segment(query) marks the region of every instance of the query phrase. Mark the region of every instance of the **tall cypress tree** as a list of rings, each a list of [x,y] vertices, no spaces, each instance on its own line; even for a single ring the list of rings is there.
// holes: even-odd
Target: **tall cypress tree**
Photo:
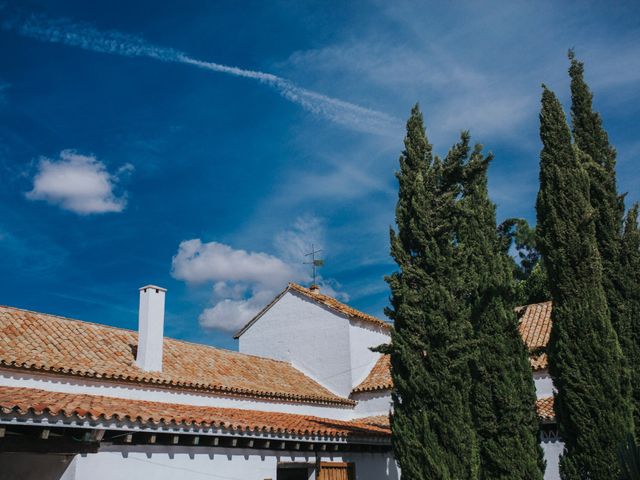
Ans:
[[[459,176],[462,154],[459,146],[453,148],[443,161],[434,157],[424,129],[422,114],[416,104],[407,123],[407,134],[398,172],[399,194],[396,210],[397,233],[391,228],[391,253],[400,269],[387,278],[391,291],[391,305],[386,314],[395,321],[391,344],[387,350],[391,355],[392,377],[394,381],[392,427],[394,453],[405,477],[414,480],[477,479],[478,456],[469,403],[470,385],[469,358],[469,339],[472,333],[471,325],[463,316],[457,294],[462,283],[459,273],[457,248],[453,232],[454,219],[454,204],[459,194]]]
[[[459,241],[465,265],[465,294],[461,297],[468,309],[468,313],[474,327],[477,349],[473,364],[472,410],[480,448],[480,478],[488,480],[502,479],[539,480],[543,478],[544,462],[538,440],[539,425],[535,411],[536,396],[527,350],[519,334],[514,309],[514,282],[512,265],[502,246],[497,230],[495,208],[488,195],[487,172],[492,156],[484,156],[480,144],[476,146],[464,167],[462,199],[459,203],[460,234]],[[463,143],[468,144],[468,134],[463,134]]]
[[[553,324],[549,346],[550,371],[558,392],[555,399],[555,408],[560,434],[566,444],[560,463],[562,479],[577,479],[608,480],[617,478],[619,474],[616,453],[618,447],[632,427],[630,402],[623,386],[624,361],[617,337],[611,323],[602,281],[602,265],[595,233],[594,213],[590,203],[590,184],[581,151],[572,145],[570,132],[562,107],[554,94],[544,86],[540,119],[540,134],[543,145],[540,157],[540,188],[537,201],[537,212],[539,245],[547,271],[554,306],[552,314]]]
[[[628,330],[619,335],[626,340],[625,352],[627,361],[631,368],[631,383],[634,387],[632,393],[636,434],[640,436],[640,230],[638,224],[639,205],[635,204],[627,214],[621,248],[621,265],[623,277],[622,282],[623,290],[622,294],[625,299],[625,308],[622,314],[630,320],[627,326]]]
[[[629,290],[628,282],[631,281],[622,264],[622,232],[624,217],[624,206],[623,197],[618,194],[615,168],[616,164],[616,151],[610,143],[599,114],[593,110],[593,96],[584,79],[584,64],[575,58],[574,52],[570,50],[568,55],[570,60],[571,95],[572,99],[571,111],[574,141],[578,148],[587,155],[581,156],[590,180],[590,203],[594,210],[595,234],[603,268],[603,285],[611,318],[611,322],[618,335],[621,347],[628,366],[638,368],[631,362],[635,354],[633,340],[630,336],[631,323],[635,320],[630,316],[631,310],[624,304],[628,301],[624,293]],[[633,388],[635,396],[640,396],[640,385],[626,382],[626,388]]]

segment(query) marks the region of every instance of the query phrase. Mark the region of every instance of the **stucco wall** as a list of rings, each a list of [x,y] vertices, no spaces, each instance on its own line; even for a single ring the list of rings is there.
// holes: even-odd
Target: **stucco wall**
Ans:
[[[543,439],[540,443],[544,453],[544,457],[547,464],[544,479],[547,480],[560,480],[559,467],[559,458],[564,448],[564,443],[557,438],[555,439]]]
[[[239,343],[240,352],[291,362],[294,366],[336,394],[347,397],[352,389],[351,362],[349,343],[349,321],[334,312],[302,296],[289,291],[282,296],[262,317],[240,336]]]
[[[372,325],[368,323],[356,320],[350,320],[349,325],[349,334],[351,358],[351,386],[353,388],[362,382],[369,373],[381,355],[370,350],[371,347],[379,346],[390,342],[390,336],[387,330]]]
[[[541,398],[554,396],[555,391],[552,379],[547,370],[543,370],[541,371],[537,371],[533,373],[534,384],[535,384],[537,398]]]
[[[354,394],[350,397],[358,402],[354,411],[354,417],[364,417],[371,416],[388,415],[391,409],[392,400],[390,390],[381,390],[383,391],[365,392]]]
[[[71,464],[61,462],[59,467],[50,470],[35,467],[30,470],[20,470],[21,476],[0,477],[15,480],[112,480],[116,479],[191,480],[209,479],[228,480],[255,480],[276,479],[278,463],[303,462],[315,466],[316,458],[314,453],[304,454],[297,452],[263,451],[236,449],[185,447],[148,446],[115,446],[102,448],[97,454],[77,455]],[[353,453],[348,455],[322,455],[320,461],[352,462],[356,464],[356,480],[399,480],[398,470],[390,454]],[[36,460],[36,455],[24,455],[21,461],[22,465],[54,465],[61,460],[56,456],[42,456]],[[8,472],[7,464],[3,462],[1,472]],[[10,459],[10,464],[17,463]]]

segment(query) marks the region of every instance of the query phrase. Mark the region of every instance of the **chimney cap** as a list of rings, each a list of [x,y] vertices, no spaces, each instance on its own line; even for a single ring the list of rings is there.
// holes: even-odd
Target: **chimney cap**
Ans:
[[[164,292],[168,291],[165,288],[150,284],[147,285],[140,288],[139,287],[139,291],[145,291],[148,289],[154,289]]]

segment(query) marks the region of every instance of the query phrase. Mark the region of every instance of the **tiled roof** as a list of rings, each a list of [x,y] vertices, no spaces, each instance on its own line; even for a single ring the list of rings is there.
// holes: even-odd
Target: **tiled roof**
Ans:
[[[224,394],[280,399],[291,401],[352,405],[352,401],[335,395],[287,363],[167,338],[163,341],[163,372],[146,372],[134,365],[137,332],[8,307],[0,307],[0,366],[103,379],[150,384],[175,388],[204,390]]]
[[[355,309],[329,296],[294,283],[290,282],[285,290],[277,296],[252,319],[239,330],[233,337],[238,338],[247,330],[287,292],[292,291],[302,295],[349,318],[357,319],[387,330],[391,329],[391,324],[375,317]]]
[[[379,428],[390,429],[390,419],[389,415],[378,415],[376,416],[372,416],[360,418],[356,420],[357,422],[379,427]]]
[[[547,368],[548,364],[547,353],[544,351],[548,343],[552,324],[551,317],[552,301],[544,302],[520,307],[516,310],[521,315],[518,328],[522,337],[530,352],[530,359],[531,365],[534,370],[539,370]]]
[[[270,433],[300,435],[340,437],[373,437],[388,436],[390,432],[388,427],[370,424],[363,420],[343,421],[303,415],[239,409],[208,407],[145,401],[81,394],[60,393],[28,388],[0,387],[0,414],[51,416],[62,415],[66,417],[76,416],[95,421],[123,421],[138,422],[144,426],[157,426],[161,424],[170,424],[190,427],[217,428],[239,432]]]
[[[547,423],[555,421],[554,402],[554,397],[544,397],[546,398],[541,398],[536,401],[536,408],[539,420]]]
[[[380,357],[368,375],[360,384],[353,389],[352,393],[366,392],[368,391],[385,390],[393,388],[393,384],[390,372],[390,355],[381,355]]]

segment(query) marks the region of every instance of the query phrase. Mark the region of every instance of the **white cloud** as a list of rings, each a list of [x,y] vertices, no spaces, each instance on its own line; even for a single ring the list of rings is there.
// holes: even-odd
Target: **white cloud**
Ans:
[[[172,273],[173,277],[191,284],[211,283],[212,287],[211,307],[206,308],[199,317],[201,327],[233,331],[238,329],[248,321],[273,299],[290,282],[308,283],[311,279],[310,270],[303,262],[312,243],[319,249],[324,241],[324,230],[322,222],[314,216],[305,216],[297,219],[291,229],[277,234],[274,241],[277,256],[261,252],[250,252],[217,242],[203,242],[199,239],[186,240],[180,243],[178,250],[172,261]],[[337,291],[338,286],[334,283],[318,277],[322,292],[348,301],[347,296]]]
[[[83,215],[98,213],[121,212],[126,206],[126,194],[117,195],[115,191],[121,176],[133,170],[133,166],[129,163],[118,169],[115,175],[108,172],[106,166],[94,156],[80,154],[72,150],[63,150],[57,160],[42,157],[38,164],[38,169],[33,179],[33,189],[25,194],[30,200],[42,200],[70,211]]]
[[[268,254],[235,249],[227,245],[216,242],[203,243],[200,239],[181,241],[178,252],[172,261],[174,277],[191,283],[214,282],[245,282],[265,285],[286,283],[287,279],[292,277],[292,269],[280,259]]]

